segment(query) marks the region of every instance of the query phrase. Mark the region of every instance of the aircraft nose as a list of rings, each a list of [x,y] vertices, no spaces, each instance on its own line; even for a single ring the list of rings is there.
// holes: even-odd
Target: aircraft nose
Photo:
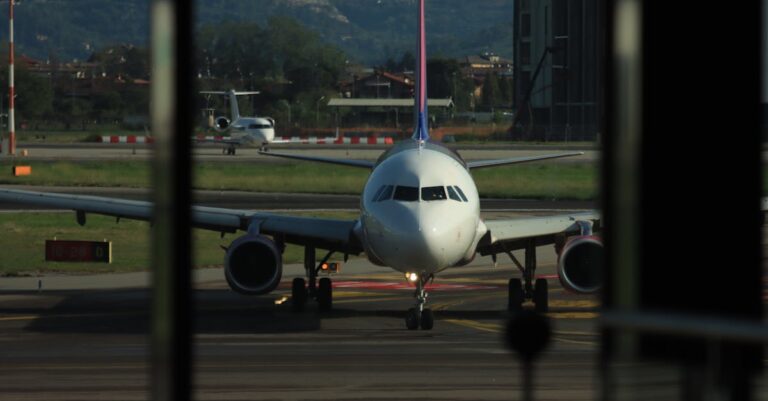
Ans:
[[[402,214],[396,223],[397,228],[391,231],[396,232],[398,259],[409,262],[411,268],[430,270],[441,269],[455,262],[451,260],[458,251],[455,239],[460,228],[439,208],[420,206],[413,209],[410,213]]]

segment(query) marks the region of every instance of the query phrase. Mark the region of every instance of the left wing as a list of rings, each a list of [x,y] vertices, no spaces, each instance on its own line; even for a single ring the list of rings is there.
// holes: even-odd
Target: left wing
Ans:
[[[362,253],[362,248],[353,231],[358,221],[289,216],[243,210],[197,206],[192,206],[192,227],[215,231],[232,233],[241,230],[257,229],[259,233],[270,235],[278,235],[288,243],[313,246],[324,249],[332,249],[354,254]],[[77,212],[78,222],[85,225],[85,214],[91,213],[153,222],[153,204],[149,202],[90,196],[37,192],[21,190],[0,189],[0,202],[5,202],[73,210]]]
[[[593,231],[599,231],[600,217],[599,212],[580,212],[576,213],[537,217],[523,217],[519,218],[484,221],[488,231],[478,244],[477,252],[484,256],[489,254],[502,253],[524,248],[529,241],[534,240],[537,246],[555,243],[556,237],[564,235],[568,236],[581,234],[585,222],[591,223]]]

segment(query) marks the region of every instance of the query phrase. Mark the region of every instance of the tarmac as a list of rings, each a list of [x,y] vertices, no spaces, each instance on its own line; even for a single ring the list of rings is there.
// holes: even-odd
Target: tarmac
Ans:
[[[506,280],[517,274],[509,266],[493,267],[490,258],[481,258],[468,267],[452,269],[437,277],[429,300],[437,318],[433,331],[408,331],[404,324],[405,310],[413,305],[413,291],[400,274],[359,260],[349,261],[334,278],[334,309],[328,314],[319,313],[312,304],[302,313],[291,312],[290,280],[304,273],[300,265],[286,266],[281,287],[268,296],[244,297],[229,290],[221,269],[195,270],[194,399],[219,399],[300,400],[307,399],[402,400],[406,399],[497,400],[517,399],[520,395],[522,374],[520,362],[504,345]],[[29,400],[120,400],[147,399],[150,386],[149,361],[150,276],[144,273],[4,278],[0,287],[0,352],[4,361],[0,366],[0,386],[6,399]],[[538,399],[594,400],[596,393],[596,362],[599,340],[596,324],[598,299],[566,293],[554,280],[550,280],[553,340],[535,367],[535,389]],[[553,251],[540,250],[541,275],[553,275]]]

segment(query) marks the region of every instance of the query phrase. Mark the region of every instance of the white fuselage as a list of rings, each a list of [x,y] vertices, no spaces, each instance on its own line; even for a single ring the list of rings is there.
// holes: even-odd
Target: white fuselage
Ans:
[[[275,136],[274,125],[274,120],[269,118],[255,117],[242,117],[232,122],[227,130],[232,140],[240,142],[240,146],[250,146],[259,147],[273,141]]]
[[[479,216],[480,207],[478,193],[474,182],[462,160],[446,149],[432,146],[407,146],[393,149],[382,157],[372,172],[364,188],[361,199],[361,215],[362,241],[369,259],[374,263],[387,266],[399,271],[423,274],[432,274],[449,267],[467,264],[474,257],[476,245],[486,230]]]

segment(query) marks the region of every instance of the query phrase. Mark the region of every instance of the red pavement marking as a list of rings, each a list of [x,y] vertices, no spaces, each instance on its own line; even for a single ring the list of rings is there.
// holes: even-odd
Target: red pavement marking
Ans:
[[[388,282],[366,281],[333,281],[333,288],[356,289],[381,290],[412,290],[416,287],[413,284],[404,282]],[[426,286],[426,290],[437,291],[475,290],[483,290],[495,289],[499,288],[496,286],[469,284],[451,284],[433,283]]]

